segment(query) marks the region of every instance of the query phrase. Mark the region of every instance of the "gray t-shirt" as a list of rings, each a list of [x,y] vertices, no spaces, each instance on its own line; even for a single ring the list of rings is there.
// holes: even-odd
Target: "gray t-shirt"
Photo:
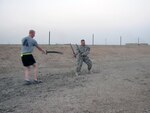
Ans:
[[[38,45],[36,40],[35,40],[29,36],[28,36],[24,38],[23,37],[22,42],[21,52],[22,54],[25,53],[32,53],[34,48],[34,47]]]

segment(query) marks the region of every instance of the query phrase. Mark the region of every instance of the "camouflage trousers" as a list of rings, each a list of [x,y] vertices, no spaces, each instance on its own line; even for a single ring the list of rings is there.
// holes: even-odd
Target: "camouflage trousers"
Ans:
[[[90,57],[85,56],[87,57],[78,57],[77,60],[77,65],[76,72],[80,72],[83,64],[83,62],[87,64],[88,70],[90,71],[92,67],[92,61],[88,58]]]

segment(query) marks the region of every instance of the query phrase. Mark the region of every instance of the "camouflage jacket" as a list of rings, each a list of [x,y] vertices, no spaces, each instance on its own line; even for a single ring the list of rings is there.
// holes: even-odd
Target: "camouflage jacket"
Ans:
[[[85,46],[81,46],[80,44],[80,46],[76,45],[77,46],[76,51],[76,55],[78,55],[80,57],[87,57],[90,52],[90,47],[86,45]]]

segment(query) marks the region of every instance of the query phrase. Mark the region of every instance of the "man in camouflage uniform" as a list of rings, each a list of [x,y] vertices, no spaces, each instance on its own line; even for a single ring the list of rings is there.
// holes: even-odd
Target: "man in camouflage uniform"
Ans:
[[[80,46],[76,45],[77,47],[77,48],[76,52],[75,57],[77,57],[77,62],[76,75],[79,75],[80,73],[83,62],[87,64],[88,68],[88,70],[89,74],[92,67],[92,63],[88,56],[88,55],[90,52],[90,46],[89,48],[86,44],[85,46],[85,41],[83,38],[81,41],[81,45]]]

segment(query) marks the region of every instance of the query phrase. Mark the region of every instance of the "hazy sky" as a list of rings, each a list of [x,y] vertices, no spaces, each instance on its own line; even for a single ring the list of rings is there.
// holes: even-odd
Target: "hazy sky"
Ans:
[[[0,43],[12,44],[16,43],[20,43],[22,38],[28,35],[28,30],[33,28],[36,32],[36,36],[35,39],[40,43],[48,43],[48,35],[49,29],[51,32],[51,43],[78,43],[82,39],[86,39],[88,44],[91,44],[92,38],[92,32],[95,36],[95,44],[105,44],[105,40],[107,39],[107,44],[119,44],[119,37],[122,36],[124,43],[133,42],[137,42],[138,36],[141,42],[145,42],[150,43],[150,0],[0,0]]]

